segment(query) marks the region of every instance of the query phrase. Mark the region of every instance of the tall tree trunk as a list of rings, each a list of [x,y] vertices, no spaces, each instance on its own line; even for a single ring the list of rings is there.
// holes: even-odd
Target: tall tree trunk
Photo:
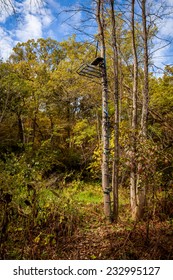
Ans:
[[[131,125],[132,129],[132,133],[131,154],[131,165],[130,186],[130,198],[131,206],[132,218],[136,220],[137,208],[137,168],[136,155],[137,149],[136,145],[137,139],[137,100],[138,80],[138,67],[137,50],[136,46],[135,25],[135,21],[134,17],[135,13],[134,14],[135,8],[135,0],[131,0],[131,21],[132,41],[133,61],[133,84],[132,103],[133,101],[132,108],[132,120]]]
[[[67,142],[66,140],[67,144],[67,148],[70,149],[71,147],[71,138],[70,140],[71,136],[71,112],[70,108],[71,104],[70,105],[70,100],[68,100],[67,103],[67,110],[66,114],[67,124],[66,128],[67,134]]]
[[[144,54],[144,77],[143,96],[143,102],[142,109],[141,128],[141,133],[144,138],[148,137],[147,136],[147,129],[148,111],[149,92],[149,87],[148,70],[148,66],[149,62],[148,55],[148,34],[147,30],[146,11],[146,0],[142,0],[141,2],[142,12],[142,16],[143,34]]]
[[[111,11],[111,15],[112,35],[112,39],[113,55],[113,59],[114,79],[114,104],[115,108],[114,127],[114,151],[113,170],[112,179],[113,199],[113,206],[112,217],[114,221],[117,221],[118,217],[118,189],[119,183],[118,179],[119,171],[119,96],[118,75],[118,50],[117,45],[116,24],[115,19],[114,4],[114,0],[110,0]]]
[[[32,134],[32,148],[34,148],[35,142],[36,133],[36,129],[37,117],[38,109],[34,112],[34,116],[32,126],[32,131],[33,129]]]
[[[148,39],[147,22],[146,17],[147,19],[146,12],[146,0],[141,0],[142,17],[143,35],[144,55],[144,59],[143,57],[144,63],[144,73],[143,94],[142,108],[141,125],[141,142],[145,141],[147,138],[147,132],[148,112],[149,91],[149,86],[148,67],[149,63],[148,54]],[[138,186],[137,191],[137,205],[138,203],[137,214],[139,220],[143,217],[146,204],[146,200],[147,182],[147,178],[142,182],[142,186]]]
[[[122,57],[121,56],[117,57],[119,58],[118,71],[119,75],[117,76],[119,76],[118,81],[119,79],[119,123],[121,122],[122,118],[122,107],[123,91],[123,76],[122,65],[123,65],[122,61]],[[120,53],[120,47],[118,47],[118,53]]]
[[[25,137],[23,123],[22,118],[20,113],[17,114],[18,122],[18,137],[21,144],[24,144],[25,142]]]
[[[97,17],[98,31],[100,39],[101,55],[104,59],[103,63],[101,67],[102,71],[102,139],[103,145],[102,166],[102,185],[104,196],[104,212],[106,217],[110,220],[111,218],[111,201],[110,196],[109,175],[109,126],[108,105],[108,84],[107,80],[106,61],[106,49],[105,44],[104,25],[103,4],[103,0],[97,0],[96,17]]]

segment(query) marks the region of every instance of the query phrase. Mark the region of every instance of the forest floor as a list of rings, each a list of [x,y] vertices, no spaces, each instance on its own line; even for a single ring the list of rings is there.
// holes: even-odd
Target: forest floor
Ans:
[[[116,224],[110,224],[95,214],[93,212],[87,222],[87,227],[76,230],[75,234],[69,238],[61,240],[57,247],[57,250],[53,258],[58,259],[88,260],[97,259],[95,260],[118,259],[124,260],[126,259],[130,260],[135,259],[133,260],[162,259],[160,260],[169,259],[173,259],[173,225],[168,221],[152,220],[148,222],[144,221],[136,224],[130,221],[120,221]],[[90,210],[88,209],[89,213],[92,210],[90,205]]]
[[[30,213],[28,216],[17,212],[17,216],[12,216],[9,224],[8,229],[0,248],[0,254],[2,259],[22,259],[83,260],[154,260],[173,260],[173,204],[168,204],[166,209],[162,202],[162,197],[158,200],[160,204],[155,208],[155,215],[148,215],[143,221],[136,223],[131,220],[128,190],[124,188],[120,190],[119,209],[119,218],[118,223],[111,223],[106,220],[103,213],[102,192],[99,184],[75,183],[69,187],[59,190],[55,189],[44,189],[38,194],[37,198],[39,206],[39,213],[33,221],[35,207],[26,206],[25,213]]]
[[[129,199],[129,194],[126,188],[119,191],[120,196],[119,201],[119,219],[117,224],[106,221],[103,213],[102,192],[98,190],[96,186],[91,186],[83,192],[81,191],[78,197],[78,201],[81,201],[80,209],[84,214],[81,226],[77,227],[72,236],[66,238],[62,237],[58,243],[52,259],[76,259],[80,260],[84,259],[89,260],[96,259],[100,260],[113,259],[128,260],[137,259],[149,259],[153,260],[158,259],[173,259],[173,231],[172,202],[170,206],[168,199],[166,202],[160,197],[159,202],[155,209],[155,215],[150,215],[148,214],[144,221],[136,223],[131,219]]]

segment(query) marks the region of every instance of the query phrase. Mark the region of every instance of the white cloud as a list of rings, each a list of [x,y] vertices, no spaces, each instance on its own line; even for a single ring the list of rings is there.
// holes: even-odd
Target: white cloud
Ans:
[[[48,12],[45,12],[45,14],[41,16],[41,20],[44,27],[48,27],[51,23],[53,21],[53,17],[49,14],[49,10]]]
[[[21,22],[18,29],[17,29],[15,33],[18,40],[21,41],[26,41],[32,38],[32,39],[36,39],[42,37],[42,24],[40,18],[34,15],[28,14],[26,14],[24,19],[24,23]]]
[[[2,25],[0,32],[0,57],[7,59],[10,54],[12,49],[17,42],[25,42],[30,39],[37,39],[44,36],[44,29],[49,27],[51,23],[54,18],[50,9],[46,8],[45,1],[39,0],[26,0],[20,3],[13,0],[10,1],[12,5],[16,4],[15,6],[15,10],[20,17],[18,22],[16,18],[12,18],[13,10],[12,6],[9,6],[9,9],[2,9],[2,1],[0,1],[1,6],[0,15],[0,21]],[[16,22],[11,29],[11,22]],[[11,20],[7,23],[7,19]]]
[[[10,16],[9,11],[8,13],[5,9],[3,12],[1,5],[3,4],[0,4],[0,11],[1,9],[0,16],[0,21],[1,23],[5,23],[6,19]]]
[[[50,9],[44,7],[40,10],[41,11],[35,14],[40,18],[40,19],[43,26],[44,27],[49,27],[55,18],[54,17]]]
[[[164,2],[166,6],[161,8],[160,3],[161,5],[161,1],[159,1],[153,0],[152,2],[153,6],[152,7],[153,17],[152,17],[156,24],[158,29],[157,37],[153,38],[153,42],[154,48],[150,51],[154,53],[153,54],[152,61],[157,68],[158,68],[157,73],[159,72],[160,75],[163,74],[164,69],[166,64],[167,65],[172,64],[173,60],[172,54],[173,48],[173,41],[172,43],[173,37],[172,33],[173,25],[173,16],[171,12],[172,10],[171,5],[173,8],[173,0],[168,0]],[[154,8],[156,11],[160,11],[160,14],[156,18]],[[167,13],[167,16],[163,15]]]
[[[166,4],[173,5],[173,0],[167,0],[166,2],[168,3]]]
[[[11,34],[3,29],[4,28],[0,27],[0,59],[1,57],[5,60],[8,59],[8,58],[12,51],[12,49],[14,45],[14,40],[12,38],[12,34]]]
[[[43,9],[45,5],[45,1],[39,0],[25,0],[22,5],[23,10],[24,14],[25,12],[28,13],[35,14],[42,10]]]
[[[0,21],[1,23],[5,23],[6,19],[14,13],[14,7],[15,5],[14,0],[10,0],[12,1],[7,2],[9,1],[0,1]]]
[[[62,9],[62,8],[59,2],[58,2],[54,0],[47,0],[48,5],[52,7],[55,12],[58,12],[56,11],[60,12]]]
[[[45,1],[39,0],[25,0],[21,6],[20,4],[20,9],[22,13],[22,18],[23,18],[20,22],[16,31],[15,32],[17,38],[21,41],[26,41],[32,38],[32,39],[36,39],[42,37],[43,37],[44,28],[48,28],[49,24],[50,25],[54,18],[50,9],[46,8]]]
[[[161,26],[160,24],[159,34],[161,34],[163,36],[168,36],[172,34],[173,26],[173,17],[169,17],[169,18],[163,20]]]
[[[0,57],[7,59],[16,43],[19,42],[25,42],[30,39],[37,39],[41,37],[45,37],[49,36],[60,40],[66,36],[70,36],[74,31],[73,27],[79,26],[81,18],[81,13],[69,12],[63,12],[69,10],[69,8],[72,10],[77,8],[74,6],[65,6],[60,4],[60,1],[54,0],[49,0],[45,1],[41,0],[28,0],[20,1],[12,0],[8,1],[2,0],[4,1],[0,1],[0,21],[2,24],[0,31]],[[19,17],[19,21],[16,21],[17,17],[15,18],[11,18],[14,12],[13,8],[15,8],[16,13]],[[3,2],[7,6],[1,6]],[[16,24],[12,25],[14,21]],[[9,2],[12,5],[8,5]]]

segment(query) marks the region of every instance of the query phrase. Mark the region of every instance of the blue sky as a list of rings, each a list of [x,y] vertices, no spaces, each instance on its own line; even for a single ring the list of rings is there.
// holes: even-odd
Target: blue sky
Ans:
[[[75,12],[80,3],[88,7],[92,0],[45,0],[10,0],[16,8],[16,14],[15,16],[11,7],[6,10],[2,9],[1,5],[2,1],[0,1],[0,57],[6,59],[10,54],[13,46],[14,46],[19,42],[24,42],[32,38],[36,39],[42,37],[44,38],[49,37],[61,41],[66,39],[75,32],[75,28],[79,28],[84,15],[81,11]],[[173,64],[173,42],[165,48],[160,47],[165,43],[160,44],[161,41],[155,39],[154,44],[157,51],[153,54],[154,58],[154,62],[158,67],[163,68],[167,64]],[[173,14],[170,14],[166,19],[160,20],[159,33],[159,37],[172,40],[173,36],[172,32],[173,28]],[[92,34],[95,30],[94,25],[84,30],[88,33]],[[155,4],[153,6],[158,7],[157,2],[161,2],[161,0],[148,0]],[[77,32],[78,34],[78,41],[83,39],[82,33]],[[173,0],[167,0],[166,3],[173,6]],[[70,13],[63,12],[69,9],[73,11]]]
[[[16,10],[16,15],[14,15],[12,7],[8,7],[8,12],[2,8],[0,3],[0,55],[4,60],[8,57],[11,52],[12,47],[16,45],[18,41],[19,42],[24,42],[31,38],[36,39],[41,37],[45,38],[50,37],[59,41],[65,40],[66,39],[75,32],[75,28],[79,28],[82,16],[81,10],[80,12],[74,12],[79,6],[81,0],[48,0],[44,1],[40,0],[11,0]],[[72,12],[64,12],[70,9]],[[87,1],[84,2],[87,4]],[[80,41],[80,34],[79,39]]]

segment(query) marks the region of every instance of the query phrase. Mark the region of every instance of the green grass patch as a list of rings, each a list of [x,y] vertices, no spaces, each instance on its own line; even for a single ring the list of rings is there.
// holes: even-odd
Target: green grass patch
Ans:
[[[92,203],[95,204],[99,203],[103,201],[103,195],[102,190],[100,186],[101,185],[94,185],[96,184],[91,185],[85,184],[85,187],[83,184],[82,190],[78,189],[78,192],[75,194],[74,199],[80,202],[83,202],[88,204]]]

